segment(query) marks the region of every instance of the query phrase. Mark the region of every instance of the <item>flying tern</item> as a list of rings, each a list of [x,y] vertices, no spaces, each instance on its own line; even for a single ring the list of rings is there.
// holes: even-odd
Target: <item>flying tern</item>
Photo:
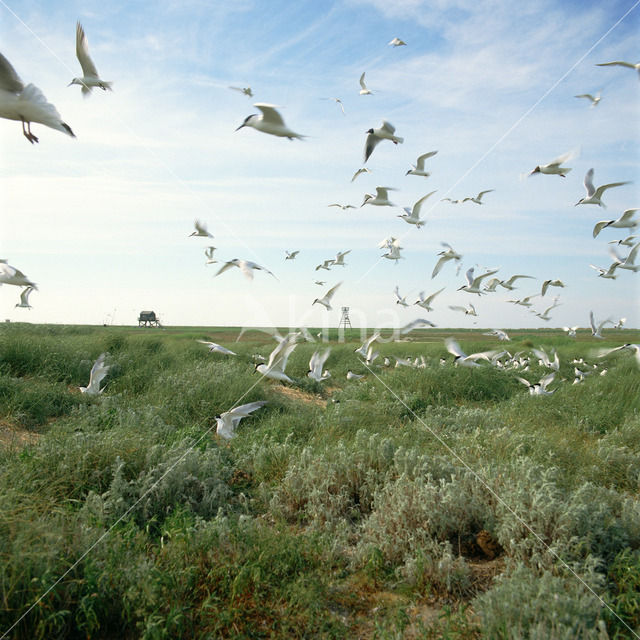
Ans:
[[[399,290],[399,285],[396,285],[394,292],[397,298],[396,303],[404,307],[408,307],[409,305],[406,301],[406,296],[401,296]]]
[[[548,279],[543,282],[541,292],[541,296],[544,297],[547,291],[550,286],[564,288],[565,284],[561,280],[557,279]]]
[[[38,143],[38,138],[31,131],[31,123],[39,123],[75,138],[73,131],[62,119],[55,106],[48,102],[39,88],[32,84],[25,86],[8,60],[0,53],[0,117],[12,120],[21,121],[23,134],[31,144]]]
[[[491,331],[484,334],[484,335],[488,335],[497,337],[500,341],[510,341],[510,338],[506,332],[502,330],[498,329],[492,329]]]
[[[575,206],[582,204],[594,204],[606,208],[601,199],[605,190],[615,187],[629,184],[629,181],[611,183],[600,186],[596,189],[594,186],[593,181],[594,169],[592,168],[587,171],[584,180],[584,184],[587,194],[587,195],[578,201]]]
[[[420,218],[420,211],[423,204],[436,191],[432,191],[415,202],[412,208],[404,207],[405,214],[397,215],[409,224],[412,224],[419,228],[424,225],[426,221]]]
[[[82,94],[86,97],[89,95],[93,87],[98,87],[104,90],[111,90],[111,82],[101,80],[94,64],[89,54],[87,37],[81,24],[77,21],[76,30],[76,54],[82,68],[83,76],[74,78],[68,86],[76,84],[82,86]]]
[[[199,339],[198,338],[197,342],[207,345],[210,353],[220,353],[228,355],[237,355],[236,353],[216,343]]]
[[[513,275],[507,280],[500,280],[498,284],[505,289],[512,290],[517,289],[514,285],[515,279],[525,278],[529,278],[534,279],[534,276],[524,275]]]
[[[471,303],[467,307],[455,305],[449,305],[449,309],[456,311],[460,311],[466,315],[477,316],[477,312],[475,308]]]
[[[401,247],[395,246],[395,245],[390,247],[386,253],[381,256],[382,257],[391,260],[395,261],[397,266],[397,261],[405,258],[400,253]]]
[[[217,263],[218,261],[213,258],[214,252],[217,248],[213,246],[209,246],[205,248],[205,256],[207,257],[207,261],[206,264]]]
[[[446,350],[454,356],[454,364],[469,367],[476,367],[480,366],[476,361],[481,359],[491,363],[491,358],[500,352],[493,350],[467,355],[461,348],[457,341],[453,338],[446,338],[445,341]]]
[[[446,262],[450,260],[456,260],[459,264],[463,256],[458,253],[448,244],[444,242],[439,243],[447,249],[438,253],[440,257],[433,270],[431,277],[433,279],[440,271]]]
[[[566,177],[566,174],[572,169],[568,167],[562,167],[561,165],[571,159],[576,155],[576,151],[570,151],[553,160],[545,165],[536,166],[529,174],[530,175],[538,173],[550,175],[558,175],[562,177]]]
[[[640,225],[640,220],[635,219],[633,218],[638,209],[626,209],[619,218],[610,220],[603,220],[596,223],[593,230],[593,238],[597,237],[602,230],[606,228],[627,228],[634,229]]]
[[[364,173],[371,173],[371,170],[365,167],[361,168],[356,171],[351,179],[351,182],[355,181],[356,178],[360,175]]]
[[[412,169],[408,170],[405,175],[413,175],[425,177],[429,177],[431,174],[425,170],[425,163],[426,159],[432,157],[439,152],[435,150],[423,154],[418,157],[415,165],[412,165]]]
[[[629,351],[634,353],[636,361],[640,368],[640,344],[625,343],[626,344],[613,348],[600,350],[597,355],[598,358],[602,358],[616,352],[620,352]]]
[[[545,321],[549,321],[551,318],[549,314],[552,310],[561,305],[556,297],[554,300],[552,305],[545,309],[542,313],[538,312],[534,312],[536,316]]]
[[[589,93],[576,95],[573,97],[578,98],[583,98],[589,100],[591,104],[592,109],[593,107],[597,106],[601,99],[601,96],[599,91],[595,96]]]
[[[298,254],[300,250],[291,251],[285,250],[286,255],[285,260],[294,260]]]
[[[333,203],[328,205],[328,207],[337,207],[342,209],[343,210],[353,209],[357,208],[354,205],[348,204],[345,205],[337,203]]]
[[[395,204],[389,201],[388,196],[388,191],[396,189],[389,187],[376,187],[376,195],[369,194],[365,194],[361,207],[365,205],[384,206],[395,206]]]
[[[317,303],[323,306],[328,310],[332,310],[331,304],[331,300],[337,289],[341,286],[342,282],[340,282],[329,290],[324,297],[319,299],[317,298],[313,301],[312,305]]]
[[[406,46],[406,43],[402,40],[397,37],[395,37],[387,44],[390,46],[396,47],[401,46]]]
[[[485,190],[480,192],[474,197],[466,197],[462,199],[462,203],[469,201],[479,205],[485,204],[482,201],[482,197],[486,194],[494,191],[494,189],[488,189],[490,190]]]
[[[390,140],[396,145],[399,143],[403,143],[404,139],[401,137],[395,136],[395,127],[388,122],[383,120],[381,125],[377,128],[372,128],[366,131],[368,135],[366,139],[364,158],[364,162],[366,163],[374,149],[381,140]]]
[[[229,86],[229,89],[239,92],[248,97],[253,97],[254,94],[251,88],[252,87],[241,87]]]
[[[426,297],[424,295],[424,291],[419,292],[419,297],[414,304],[421,307],[427,311],[433,311],[431,304],[437,295],[439,295],[446,288],[444,287]]]
[[[321,269],[326,270],[330,270],[330,267],[335,263],[335,259],[331,258],[333,259],[329,259],[322,261],[324,262],[320,264],[315,267],[316,272],[317,271]]]
[[[329,378],[331,375],[329,371],[323,370],[324,365],[330,354],[331,348],[327,348],[321,355],[319,350],[314,352],[309,362],[309,370],[307,373],[308,377],[318,382]]]
[[[598,272],[598,276],[604,279],[616,279],[617,277],[615,270],[619,267],[619,262],[615,261],[607,269],[591,264],[589,266]]]
[[[358,380],[364,378],[364,374],[357,374],[349,370],[346,375],[347,380]]]
[[[355,349],[355,352],[365,358],[367,357],[368,350],[370,349],[372,344],[382,335],[378,332],[374,332],[374,334],[366,340],[363,343],[358,349]]]
[[[110,366],[105,364],[105,360],[107,356],[107,353],[102,353],[93,364],[90,374],[90,380],[87,387],[79,387],[80,391],[89,395],[97,395],[103,392],[104,388],[100,389],[100,385],[102,381],[108,373]]]
[[[242,419],[249,416],[252,412],[264,406],[268,402],[264,401],[256,401],[236,407],[215,417],[217,425],[216,430],[217,435],[225,439],[230,439],[234,437],[236,428]]]
[[[31,309],[31,305],[29,304],[28,299],[30,295],[34,289],[34,286],[29,285],[23,290],[20,295],[20,303],[15,304],[15,307]]]
[[[465,273],[467,284],[460,287],[458,290],[462,290],[470,293],[474,293],[480,296],[483,292],[479,288],[482,280],[490,275],[497,273],[498,269],[489,270],[482,274],[474,278],[474,267],[472,267]]]
[[[190,237],[194,236],[199,237],[209,237],[213,238],[214,236],[210,233],[209,233],[207,229],[206,224],[197,219],[194,222],[195,231],[188,235]]]
[[[599,339],[603,339],[601,332],[605,324],[613,324],[613,321],[609,318],[598,323],[596,323],[593,311],[590,311],[590,324],[592,332],[592,336]]]
[[[622,245],[632,247],[637,236],[635,235],[630,235],[625,238],[620,240],[609,241],[609,245],[610,244]]]
[[[507,300],[507,302],[522,306],[529,307],[533,306],[532,305],[531,301],[530,303],[531,298],[535,297],[539,294],[534,294],[520,299],[513,299]]]
[[[254,114],[247,116],[242,124],[236,130],[236,131],[244,127],[252,127],[262,132],[280,137],[285,137],[291,140],[295,138],[302,139],[306,136],[296,133],[286,126],[282,117],[277,110],[275,105],[263,103],[256,103],[252,105],[261,111],[260,115]]]
[[[346,266],[346,263],[344,261],[344,257],[349,254],[352,250],[348,250],[340,252],[337,253],[332,266]]]
[[[521,377],[516,377],[518,381],[526,385],[528,388],[530,395],[540,396],[545,395],[552,395],[556,390],[551,391],[547,390],[548,385],[555,379],[555,371],[543,377],[537,383],[532,383]]]
[[[427,319],[419,318],[407,324],[400,329],[400,335],[405,335],[413,330],[418,329],[429,327],[433,328],[437,325]]]
[[[266,364],[261,362],[255,366],[255,371],[259,373],[265,377],[279,381],[290,383],[294,381],[286,375],[285,370],[289,356],[297,345],[296,341],[298,334],[294,332],[289,334],[281,340],[271,353]]]
[[[640,243],[637,243],[631,250],[626,257],[620,257],[613,247],[609,247],[609,252],[614,261],[618,269],[624,269],[636,272],[640,271],[640,264],[636,265],[635,262],[640,247]]]
[[[333,101],[340,107],[343,114],[344,115],[346,115],[345,112],[342,100],[340,98],[334,97],[327,98]]]
[[[363,72],[360,78],[359,83],[361,87],[359,94],[362,95],[372,95],[372,93],[367,87],[365,83],[365,73],[367,72]]]
[[[261,270],[273,276],[277,281],[277,277],[270,271],[254,262],[241,259],[235,258],[226,262],[225,262],[215,275],[214,277],[219,275],[233,267],[238,267],[241,271],[249,280],[253,280],[253,270]]]

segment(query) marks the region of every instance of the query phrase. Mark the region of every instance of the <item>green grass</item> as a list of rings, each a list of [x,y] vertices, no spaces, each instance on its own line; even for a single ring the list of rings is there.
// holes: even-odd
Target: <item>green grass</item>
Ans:
[[[596,364],[592,349],[640,341],[639,331],[608,331],[606,341],[596,343],[583,331],[573,341],[557,330],[513,331],[506,345],[476,331],[425,330],[411,333],[407,341],[380,343],[381,358],[368,370],[353,352],[362,339],[360,330],[348,331],[344,342],[331,330],[330,379],[319,384],[306,378],[309,357],[321,344],[299,344],[288,362],[294,385],[273,384],[254,373],[253,354],[268,355],[276,343],[265,333],[250,330],[237,342],[238,328],[187,327],[164,329],[24,325],[0,326],[0,631],[16,638],[92,637],[199,638],[211,637],[522,638],[632,637],[628,627],[640,631],[640,372],[631,354],[616,354],[606,359],[608,372],[573,386],[573,358],[582,356]],[[529,352],[531,347],[558,348],[561,363],[552,397],[531,397],[515,375],[537,380],[546,372],[534,362],[525,374],[488,367],[454,367],[443,343],[453,335],[467,352],[496,348]],[[263,399],[268,404],[240,423],[235,438],[227,443],[215,437],[215,416],[237,404]],[[80,393],[96,356],[107,351],[112,366],[103,395],[91,398]],[[425,369],[379,367],[383,356],[425,357]],[[236,358],[210,354],[196,339],[214,340],[238,352]],[[348,369],[366,374],[362,381],[346,381]]]

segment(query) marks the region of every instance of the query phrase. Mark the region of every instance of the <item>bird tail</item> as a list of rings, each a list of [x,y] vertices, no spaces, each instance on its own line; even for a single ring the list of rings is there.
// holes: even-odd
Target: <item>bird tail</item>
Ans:
[[[394,143],[399,144],[397,143],[402,143],[404,142],[404,138],[395,136],[392,139]]]

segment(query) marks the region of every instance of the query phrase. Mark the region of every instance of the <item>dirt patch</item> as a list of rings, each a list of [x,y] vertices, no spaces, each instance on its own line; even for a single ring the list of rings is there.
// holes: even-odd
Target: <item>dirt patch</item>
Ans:
[[[26,430],[11,424],[4,421],[0,421],[0,448],[7,449],[20,450],[26,446],[37,442],[41,434]]]
[[[326,400],[317,395],[299,390],[294,388],[281,386],[275,386],[271,389],[289,399],[307,404],[312,404],[323,407],[326,405]]]

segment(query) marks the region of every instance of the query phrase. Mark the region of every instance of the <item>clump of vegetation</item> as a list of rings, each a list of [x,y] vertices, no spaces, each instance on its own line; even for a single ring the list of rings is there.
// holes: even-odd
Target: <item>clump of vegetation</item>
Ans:
[[[556,392],[549,397],[531,397],[512,372],[489,367],[464,368],[438,362],[447,353],[442,343],[383,343],[384,354],[425,358],[425,368],[362,366],[353,352],[360,339],[332,346],[329,380],[318,383],[304,377],[314,345],[299,345],[287,366],[295,384],[281,385],[254,375],[253,353],[269,353],[274,343],[259,333],[233,345],[236,357],[209,354],[196,338],[231,344],[236,334],[197,329],[139,331],[115,328],[12,326],[0,327],[0,428],[17,434],[28,429],[31,440],[22,446],[0,444],[0,628],[16,638],[83,637],[378,637],[523,638],[626,637],[639,628],[640,550],[640,378],[633,359],[611,358],[606,376],[592,375],[576,386],[559,380],[573,373],[569,361],[581,351],[561,334],[527,332],[522,341],[556,345],[561,363]],[[265,407],[240,423],[234,439],[226,442],[215,435],[215,416],[241,403],[266,399]],[[108,351],[111,366],[104,393],[93,398],[80,393],[96,356]],[[467,350],[486,350],[488,339],[473,345],[464,334]],[[350,367],[366,374],[362,380],[346,381]],[[534,363],[529,376],[538,380],[546,371]]]

